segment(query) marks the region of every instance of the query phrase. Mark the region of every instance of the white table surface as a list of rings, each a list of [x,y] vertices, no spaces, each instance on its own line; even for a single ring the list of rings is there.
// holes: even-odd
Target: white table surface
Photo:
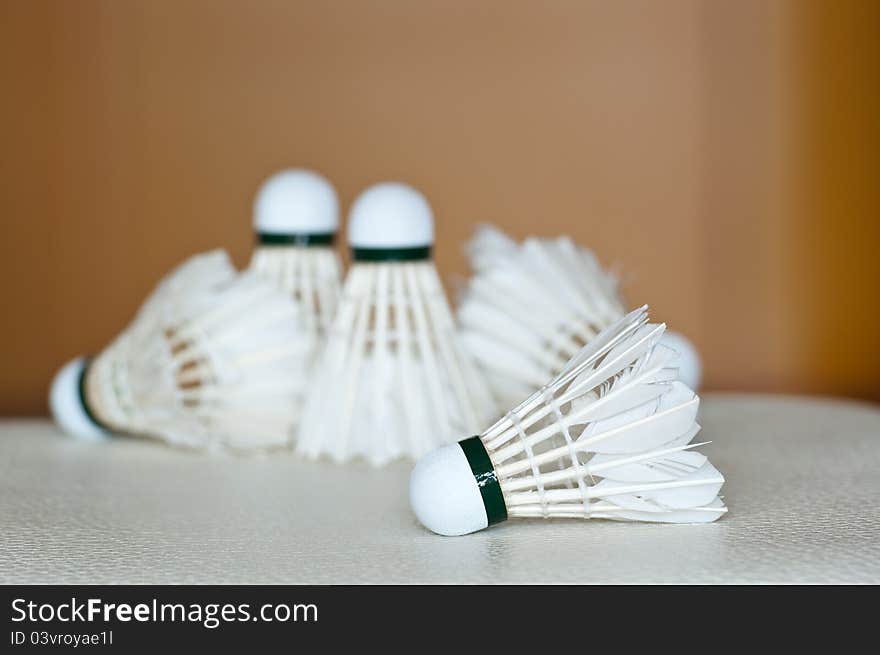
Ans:
[[[0,421],[0,583],[595,583],[880,582],[880,406],[805,398],[709,394],[702,403],[702,438],[715,441],[704,450],[728,479],[723,493],[731,511],[715,524],[697,526],[611,523],[598,521],[511,521],[463,538],[442,538],[421,529],[406,501],[409,464],[401,463],[382,469],[305,462],[290,454],[246,457],[185,453],[145,440],[119,437],[105,443],[82,443],[64,436],[46,419]]]

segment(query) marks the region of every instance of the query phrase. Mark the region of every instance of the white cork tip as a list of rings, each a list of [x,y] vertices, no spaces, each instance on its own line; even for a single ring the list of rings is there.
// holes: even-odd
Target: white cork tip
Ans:
[[[86,412],[82,402],[79,388],[81,376],[86,364],[86,358],[80,357],[67,363],[56,375],[51,384],[49,396],[49,403],[51,412],[55,421],[66,434],[83,439],[92,440],[104,438],[108,434],[93,422]]]
[[[303,169],[288,169],[276,173],[266,180],[258,192],[254,204],[254,228],[257,232],[265,234],[300,234],[337,232],[339,222],[339,205],[336,193],[329,181],[317,173]]]
[[[415,189],[405,184],[394,182],[376,184],[363,192],[355,201],[350,212],[348,228],[349,242],[352,248],[414,248],[432,246],[434,241],[434,225],[433,214],[429,204],[423,195]]]
[[[419,521],[430,530],[443,536],[458,536],[484,529],[489,525],[481,494],[468,461],[461,447],[457,444],[450,444],[427,454],[418,461],[411,475],[410,484],[410,500],[411,506]]]

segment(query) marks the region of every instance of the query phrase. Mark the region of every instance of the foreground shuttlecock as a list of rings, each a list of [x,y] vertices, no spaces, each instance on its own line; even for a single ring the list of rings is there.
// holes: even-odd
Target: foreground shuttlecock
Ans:
[[[434,235],[432,211],[421,193],[400,183],[384,183],[368,189],[355,202],[350,213],[349,234],[353,263],[345,281],[337,313],[316,369],[316,378],[300,427],[298,450],[311,458],[326,455],[339,462],[360,456],[377,465],[399,457],[416,457],[465,433],[476,431],[492,417],[492,401],[477,369],[460,348],[451,312],[430,254]]]
[[[237,275],[224,252],[217,251],[193,258],[163,280],[141,308],[131,325],[97,356],[72,360],[56,376],[50,389],[50,406],[55,420],[70,435],[95,439],[111,433],[125,433],[159,438],[176,445],[207,448],[218,447],[245,449],[287,445],[291,439],[303,395],[301,369],[309,343],[302,337],[296,304],[275,286],[251,273]]]
[[[483,226],[465,249],[475,273],[461,296],[457,312],[465,347],[480,364],[500,407],[508,407],[520,401],[560,370],[571,357],[602,330],[624,314],[625,308],[615,276],[604,270],[591,252],[575,245],[569,238],[546,239],[528,238],[520,245],[495,228]],[[682,335],[666,332],[663,341],[679,353],[677,364],[680,378],[693,388],[699,387],[700,361],[695,349]]]
[[[304,328],[317,342],[323,335],[333,318],[341,284],[341,266],[339,258],[333,246],[339,223],[338,199],[332,186],[326,179],[314,172],[298,169],[280,171],[268,179],[259,190],[254,203],[254,223],[257,245],[251,259],[250,268],[278,285],[293,297],[300,307]]]
[[[674,352],[659,343],[665,326],[647,323],[646,307],[628,314],[601,333],[572,359],[558,376],[482,434],[432,452],[419,461],[411,476],[410,501],[417,518],[429,529],[441,535],[463,535],[509,518],[602,518],[635,521],[697,523],[713,521],[726,511],[718,494],[725,479],[691,443],[700,428],[695,422],[700,398],[675,377]]]

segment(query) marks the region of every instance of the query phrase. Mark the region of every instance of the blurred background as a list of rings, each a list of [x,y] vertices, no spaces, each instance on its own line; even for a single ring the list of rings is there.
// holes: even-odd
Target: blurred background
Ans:
[[[404,180],[422,189],[436,210],[438,268],[448,284],[467,272],[461,246],[478,222],[493,222],[515,236],[570,234],[622,272],[629,304],[651,303],[655,317],[691,337],[704,355],[707,389],[825,394],[880,400],[880,297],[880,128],[880,3],[863,1],[710,0],[545,1],[339,0],[306,2],[258,0],[1,0],[0,38],[2,159],[0,272],[4,317],[0,325],[0,414],[45,414],[47,386],[56,369],[74,355],[99,350],[123,327],[160,276],[191,253],[221,246],[243,267],[252,248],[251,201],[261,180],[280,167],[303,166],[318,169],[336,185],[345,208],[366,185],[386,179]]]

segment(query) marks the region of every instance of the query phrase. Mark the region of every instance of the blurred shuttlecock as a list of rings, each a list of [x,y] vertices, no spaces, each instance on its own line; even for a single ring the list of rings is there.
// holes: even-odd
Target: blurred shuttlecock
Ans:
[[[436,450],[420,460],[411,475],[410,501],[418,518],[428,529],[443,535],[464,535],[508,518],[601,518],[634,521],[697,523],[713,521],[727,511],[718,495],[725,479],[691,443],[699,428],[696,421],[699,399],[692,390],[676,378],[675,353],[660,343],[664,326],[647,323],[646,307],[620,318],[589,343],[563,369],[560,374],[481,435]]]
[[[278,285],[293,297],[300,307],[304,328],[313,338],[316,345],[333,319],[341,284],[341,264],[333,245],[339,224],[339,207],[335,190],[327,180],[316,173],[300,169],[282,170],[270,177],[259,190],[254,203],[254,226],[257,244],[251,259],[250,268]]]
[[[401,183],[382,183],[364,191],[351,208],[348,232],[353,262],[344,284],[337,314],[317,364],[314,385],[310,393],[299,432],[298,451],[310,457],[328,456],[339,462],[361,456],[376,466],[399,457],[416,457],[461,435],[479,430],[492,417],[493,403],[479,372],[459,344],[453,318],[430,253],[434,238],[433,213],[421,193]]]
[[[460,296],[457,312],[464,345],[481,366],[499,406],[508,407],[522,400],[561,369],[568,360],[603,329],[621,317],[625,309],[615,276],[602,268],[592,252],[576,245],[567,237],[552,239],[529,238],[519,245],[494,227],[482,226],[465,249],[475,273]],[[699,358],[693,346],[681,335],[667,332],[663,339],[680,354],[677,364],[680,378],[693,388],[697,388],[700,376]]]
[[[98,438],[113,432],[155,437],[184,447],[248,449],[289,445],[302,400],[304,380],[300,372],[310,344],[302,336],[296,303],[272,284],[250,273],[237,274],[223,251],[216,251],[191,258],[165,278],[142,306],[132,323],[101,353],[90,359],[79,357],[60,369],[50,388],[50,406],[56,422],[68,433],[82,438]]]

